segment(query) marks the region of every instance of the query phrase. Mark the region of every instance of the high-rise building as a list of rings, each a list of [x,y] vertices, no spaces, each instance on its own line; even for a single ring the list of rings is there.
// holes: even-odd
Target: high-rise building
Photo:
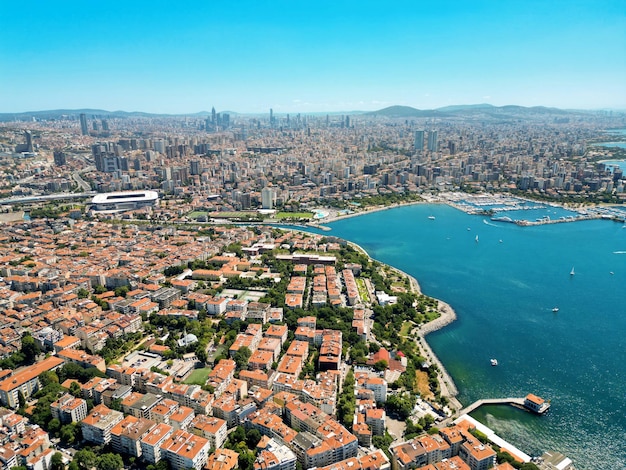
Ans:
[[[428,136],[428,150],[432,152],[436,152],[438,148],[438,134],[436,130],[430,130]]]
[[[212,107],[212,109],[211,113],[212,117],[211,121],[213,125],[213,127],[215,127],[217,123],[216,116],[216,111],[214,107]]]
[[[273,209],[275,203],[276,197],[276,193],[273,188],[269,187],[264,187],[261,192],[262,202],[262,209]]]
[[[89,133],[87,119],[86,114],[82,113],[80,115],[80,119],[81,131],[82,135],[88,135]]]
[[[102,119],[101,123],[102,125],[102,130],[104,131],[108,131],[110,130],[108,120]]]
[[[200,170],[200,161],[198,160],[191,160],[190,163],[190,174],[193,175],[198,175],[201,173]]]
[[[423,151],[424,145],[424,130],[417,130],[415,131],[414,140],[414,147],[416,152],[420,153]]]
[[[26,147],[26,151],[32,153],[34,150],[32,139],[32,133],[28,130],[25,131]]]
[[[66,164],[66,157],[63,151],[58,150],[53,152],[53,156],[55,165],[60,166],[62,166]]]
[[[274,128],[274,121],[273,110],[274,109],[270,108],[270,127]]]

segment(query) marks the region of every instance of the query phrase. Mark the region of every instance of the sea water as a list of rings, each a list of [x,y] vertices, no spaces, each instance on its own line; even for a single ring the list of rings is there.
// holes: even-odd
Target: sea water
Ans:
[[[541,417],[508,407],[483,407],[473,414],[507,440],[533,456],[548,450],[559,451],[570,457],[579,469],[626,468],[626,229],[618,222],[596,220],[527,227],[492,221],[484,216],[469,215],[445,205],[413,205],[373,213],[328,224],[333,230],[323,234],[341,237],[361,245],[374,258],[403,270],[417,278],[424,293],[450,303],[457,313],[458,321],[426,337],[459,387],[459,400],[465,405],[482,398],[521,397],[532,392],[552,402],[550,413]],[[498,368],[490,365],[491,357],[499,361]],[[524,218],[517,213],[512,219]]]

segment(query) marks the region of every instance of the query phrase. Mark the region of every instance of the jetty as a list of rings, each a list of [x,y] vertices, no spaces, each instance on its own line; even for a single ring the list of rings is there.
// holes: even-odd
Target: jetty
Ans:
[[[476,401],[468,406],[464,408],[459,411],[459,415],[469,414],[474,411],[478,408],[484,405],[510,405],[515,407],[524,409],[525,398],[494,398],[492,399],[481,399]]]
[[[522,398],[513,397],[503,398],[480,399],[466,407],[459,410],[458,415],[467,415],[484,405],[507,405],[541,415],[547,412],[550,407],[550,403],[537,396],[529,393],[526,397]]]

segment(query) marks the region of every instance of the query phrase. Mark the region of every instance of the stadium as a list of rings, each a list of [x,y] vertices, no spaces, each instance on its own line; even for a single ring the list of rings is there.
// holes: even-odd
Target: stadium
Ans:
[[[150,206],[152,207],[158,204],[158,193],[154,191],[135,191],[131,192],[116,192],[95,194],[91,202],[91,211],[114,213],[132,210]]]

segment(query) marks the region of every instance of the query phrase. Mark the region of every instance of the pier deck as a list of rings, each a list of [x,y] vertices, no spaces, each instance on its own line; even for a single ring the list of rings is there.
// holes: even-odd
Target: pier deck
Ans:
[[[459,415],[468,414],[480,407],[484,405],[511,405],[517,407],[524,408],[524,398],[512,398],[504,398],[484,399],[478,400],[466,407],[459,411]]]

